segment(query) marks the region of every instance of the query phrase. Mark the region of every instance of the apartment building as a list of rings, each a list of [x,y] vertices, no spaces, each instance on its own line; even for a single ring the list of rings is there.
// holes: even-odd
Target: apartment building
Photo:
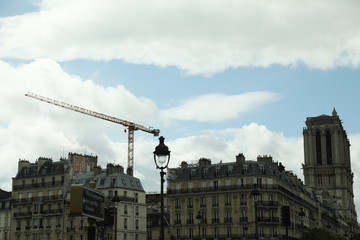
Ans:
[[[81,174],[76,177],[72,180],[72,183],[88,186],[92,182],[96,184],[96,189],[104,194],[105,198],[104,207],[111,212],[114,208],[116,213],[114,214],[116,218],[115,222],[117,223],[116,231],[117,239],[136,240],[146,240],[146,205],[145,192],[139,179],[128,174],[124,173],[124,169],[122,166],[109,163],[104,171],[100,166],[94,167],[94,171]],[[115,229],[113,225],[109,224],[108,226],[100,224],[98,224],[98,235],[103,237],[103,239],[113,239]],[[79,221],[84,220],[74,218],[73,221],[77,226]],[[119,201],[116,206],[113,200],[116,195]],[[74,236],[76,236],[76,228],[74,224]]]
[[[7,240],[9,239],[10,235],[10,226],[11,212],[10,214],[11,206],[11,192],[3,191],[5,190],[0,189],[0,239]]]
[[[246,161],[244,155],[239,154],[234,162],[212,164],[210,159],[201,158],[196,164],[188,164],[184,161],[180,168],[169,169],[169,175],[168,196],[170,204],[170,227],[171,237],[175,239],[255,239],[256,233],[259,237],[269,239],[281,239],[287,237],[299,238],[302,233],[302,229],[319,224],[319,205],[305,189],[300,180],[294,181],[295,176],[285,170],[281,163],[273,163],[271,156],[258,157],[257,161]],[[282,224],[282,206],[291,206],[291,225],[286,229]],[[302,223],[299,214],[301,210],[305,211],[306,217]],[[255,189],[261,194],[255,196],[251,195]]]
[[[72,169],[69,163],[66,159],[61,159],[56,162],[48,158],[40,157],[34,164],[26,160],[20,160],[18,163],[18,173],[13,179],[12,203],[11,216],[11,229],[10,240],[47,240],[64,239],[64,223],[66,220],[66,215],[64,211],[65,207],[65,195],[69,187],[72,174]]]

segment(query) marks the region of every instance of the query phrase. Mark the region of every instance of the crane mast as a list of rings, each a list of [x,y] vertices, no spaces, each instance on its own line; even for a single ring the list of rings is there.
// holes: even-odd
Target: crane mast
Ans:
[[[123,126],[127,127],[128,131],[128,169],[130,168],[131,172],[130,173],[132,176],[134,165],[134,132],[138,130],[153,134],[155,136],[159,136],[160,130],[158,129],[154,129],[150,127],[148,128],[142,125],[131,122],[114,117],[104,114],[93,111],[80,107],[70,104],[49,98],[29,92],[24,95],[50,104],[51,104],[67,109],[74,111],[94,117],[102,119],[111,122],[123,125]]]

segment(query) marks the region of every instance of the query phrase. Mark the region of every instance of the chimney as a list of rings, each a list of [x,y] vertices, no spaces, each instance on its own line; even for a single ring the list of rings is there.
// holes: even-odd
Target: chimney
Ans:
[[[18,167],[18,172],[20,172],[23,167],[25,167],[30,166],[30,165],[29,161],[25,160],[20,160],[19,158]]]
[[[128,167],[127,170],[127,175],[133,176],[133,169],[130,167]]]
[[[43,164],[47,162],[47,161],[51,161],[52,163],[52,159],[43,157],[39,157],[37,161],[38,170],[39,172]]]
[[[107,165],[106,174],[109,175],[113,174],[115,172],[114,169],[114,165],[112,163],[108,163]]]
[[[243,153],[239,153],[236,157],[236,163],[240,163],[245,162],[245,155],[244,157]]]
[[[101,166],[95,166],[94,169],[94,176],[99,175],[102,171],[102,170]]]
[[[200,158],[198,162],[199,167],[202,167],[211,165],[211,160],[206,158]]]
[[[187,168],[188,166],[187,162],[186,161],[182,161],[180,166],[182,167],[180,168]]]
[[[123,166],[119,165],[115,165],[114,168],[115,168],[115,172],[118,173],[124,173],[124,169]]]

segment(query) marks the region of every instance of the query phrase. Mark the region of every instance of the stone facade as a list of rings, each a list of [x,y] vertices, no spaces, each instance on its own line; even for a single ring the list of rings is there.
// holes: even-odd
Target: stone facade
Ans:
[[[315,190],[316,194],[321,201],[333,208],[337,210],[337,215],[345,220],[351,229],[357,228],[357,216],[354,203],[353,180],[353,174],[351,169],[350,152],[350,144],[346,132],[342,126],[342,122],[334,108],[332,116],[324,115],[316,117],[309,117],[306,121],[306,128],[303,129],[304,141],[305,164],[303,164],[303,168],[306,186]]]

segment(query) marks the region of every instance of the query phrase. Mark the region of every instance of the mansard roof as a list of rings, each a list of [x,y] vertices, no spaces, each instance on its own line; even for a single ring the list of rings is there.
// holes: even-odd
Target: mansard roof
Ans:
[[[38,162],[25,166],[20,170],[16,176],[16,178],[31,177],[38,177],[44,175],[48,175],[61,174],[65,172],[67,168],[67,161],[62,160],[57,162],[54,162],[51,160],[44,162],[40,167],[40,170],[39,167]]]
[[[99,191],[100,189],[115,188],[119,188],[132,190],[144,192],[144,190],[140,180],[139,179],[124,173],[115,173],[107,175],[105,171],[101,173],[94,176],[94,172],[89,172],[83,173],[73,179],[72,182],[73,183],[88,185],[91,181],[95,181],[96,183],[96,187]]]

